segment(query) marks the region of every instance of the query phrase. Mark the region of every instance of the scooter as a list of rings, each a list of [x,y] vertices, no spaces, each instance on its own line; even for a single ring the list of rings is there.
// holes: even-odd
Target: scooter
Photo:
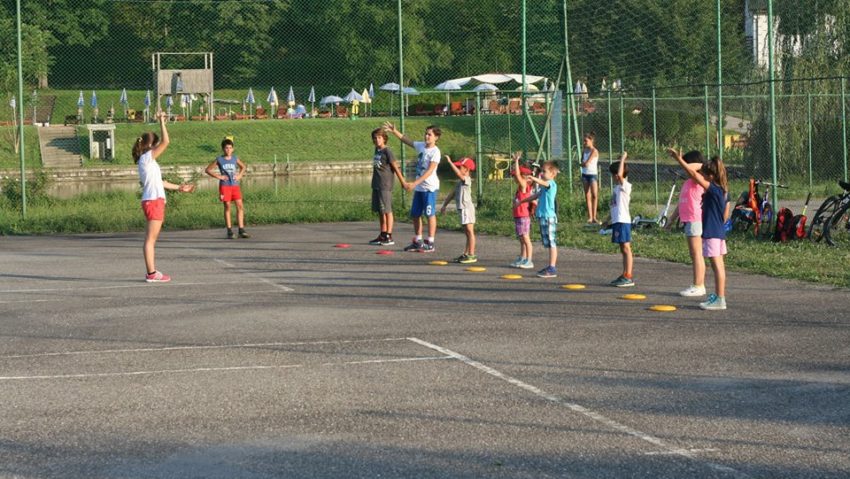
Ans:
[[[667,202],[663,209],[659,213],[657,217],[653,218],[643,218],[639,215],[635,216],[632,221],[632,225],[634,229],[643,228],[648,228],[653,226],[657,226],[663,229],[666,225],[668,220],[668,215],[671,203],[677,186],[674,183],[670,191]]]

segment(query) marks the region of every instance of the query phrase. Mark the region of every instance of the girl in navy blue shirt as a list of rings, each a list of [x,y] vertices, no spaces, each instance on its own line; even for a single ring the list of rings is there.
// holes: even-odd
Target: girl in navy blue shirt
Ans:
[[[727,196],[728,187],[726,169],[721,159],[716,156],[707,161],[698,171],[688,168],[681,152],[674,149],[668,149],[671,156],[678,161],[688,175],[706,190],[702,196],[703,256],[710,259],[715,278],[716,291],[708,297],[707,301],[699,304],[701,309],[708,310],[726,310],[725,291],[726,279],[724,257],[727,253],[726,236],[724,225],[727,212]]]

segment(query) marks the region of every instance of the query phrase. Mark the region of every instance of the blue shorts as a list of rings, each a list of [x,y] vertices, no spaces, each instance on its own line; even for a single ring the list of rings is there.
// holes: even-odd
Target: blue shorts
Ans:
[[[437,193],[434,191],[414,191],[414,194],[411,207],[410,214],[413,219],[424,215],[428,217],[435,216],[436,212],[436,197]]]
[[[598,175],[594,174],[581,174],[581,179],[583,183],[588,184],[599,181],[598,180]]]
[[[629,223],[615,223],[611,226],[612,232],[612,243],[620,244],[631,243],[631,229],[632,225]]]
[[[542,243],[545,248],[557,247],[556,237],[557,229],[557,218],[553,217],[551,218],[539,218],[539,223]]]

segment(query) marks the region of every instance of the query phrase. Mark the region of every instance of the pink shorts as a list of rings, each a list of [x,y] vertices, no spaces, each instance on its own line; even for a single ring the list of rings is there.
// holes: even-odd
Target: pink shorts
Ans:
[[[703,256],[707,258],[722,256],[727,254],[726,239],[712,238],[707,239],[703,238],[702,242]]]
[[[515,231],[518,238],[524,236],[530,235],[530,228],[531,222],[529,216],[524,217],[515,217]]]
[[[229,202],[239,200],[243,199],[242,198],[240,185],[219,185],[220,201],[225,202]]]
[[[157,220],[160,221],[164,221],[165,211],[165,198],[159,198],[154,200],[148,200],[142,201],[142,208],[147,221]]]

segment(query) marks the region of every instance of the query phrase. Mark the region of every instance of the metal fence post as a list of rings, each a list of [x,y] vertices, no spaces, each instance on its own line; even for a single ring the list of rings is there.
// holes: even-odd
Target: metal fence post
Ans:
[[[655,205],[657,209],[659,205],[658,173],[658,151],[657,128],[657,118],[656,113],[657,109],[656,100],[656,89],[654,85],[652,88],[652,105],[653,137],[654,170],[654,185]]]
[[[718,155],[722,161],[725,144],[723,111],[722,90],[723,75],[722,74],[722,35],[721,12],[721,0],[716,0],[716,7],[717,35],[717,89],[717,112],[718,116],[717,129],[717,139]]]
[[[770,113],[770,122],[771,126],[770,131],[772,174],[772,180],[774,184],[778,184],[777,146],[776,121],[776,104],[775,81],[774,33],[773,0],[767,0],[768,14],[768,37],[769,83]],[[778,188],[772,188],[772,202],[775,209],[778,204]]]
[[[807,132],[808,154],[809,183],[809,190],[813,189],[813,158],[812,135],[812,97],[810,91],[807,94]]]
[[[621,88],[620,93],[620,152],[625,151],[625,129],[624,120],[625,116],[624,97],[624,93]]]
[[[400,122],[399,127],[401,132],[405,133],[405,116],[404,93],[404,85],[403,38],[402,5],[402,0],[398,0],[397,4],[398,38],[398,50],[399,74],[398,91],[400,99],[400,107],[399,114]],[[405,175],[405,164],[406,152],[404,143],[400,143],[400,161],[402,174]],[[405,190],[403,187],[401,192],[402,198],[402,205],[405,204]]]
[[[612,117],[612,112],[611,91],[609,86],[607,93],[607,98],[608,120],[608,147],[609,167],[613,162],[613,140],[612,136],[613,132]],[[613,178],[609,176],[609,188],[613,190]]]
[[[710,139],[710,121],[709,98],[709,88],[707,84],[704,87],[704,104],[705,126],[705,157],[707,158],[711,156]]]
[[[483,195],[482,174],[483,158],[481,118],[481,93],[476,91],[476,120],[475,124],[476,138],[476,155],[479,167],[475,169],[477,172],[478,194],[477,203],[480,207]]]
[[[22,58],[21,23],[21,0],[16,0],[16,19],[17,41],[17,69],[18,91],[18,97],[20,104],[18,111],[19,145],[19,149],[21,196],[21,208],[22,218],[26,218],[26,183],[25,160],[24,116],[24,98],[23,93]]]
[[[843,149],[844,171],[844,180],[848,182],[848,154],[847,131],[847,121],[846,81],[846,77],[841,77],[841,98],[842,106],[841,110],[842,114],[842,137]]]

